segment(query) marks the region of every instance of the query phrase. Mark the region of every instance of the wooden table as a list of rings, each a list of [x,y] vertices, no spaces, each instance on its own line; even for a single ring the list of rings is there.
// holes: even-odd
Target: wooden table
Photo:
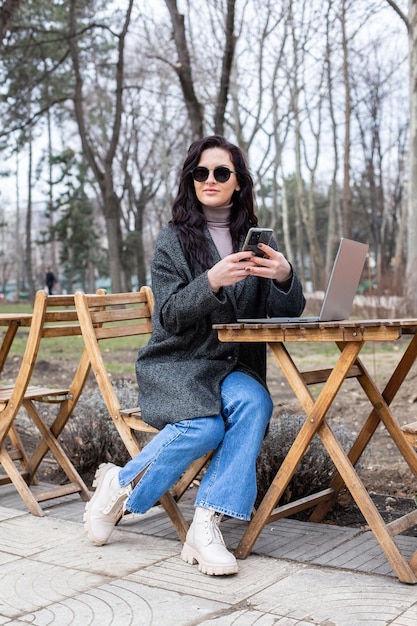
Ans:
[[[354,468],[381,421],[413,474],[417,477],[417,453],[405,437],[389,407],[417,357],[417,319],[381,320],[383,319],[303,324],[238,324],[215,325],[220,340],[226,342],[266,342],[307,415],[305,422],[251,521],[236,550],[236,557],[243,559],[247,557],[265,525],[303,510],[313,509],[309,521],[321,522],[343,487],[347,487],[400,581],[412,584],[417,584],[417,550],[408,562],[397,546],[393,538],[417,523],[417,510],[386,525]],[[319,436],[337,469],[337,474],[327,489],[292,503],[276,507],[315,434]],[[348,378],[356,378],[370,402],[370,412],[349,452],[345,452],[326,419],[326,415],[343,383]],[[382,392],[358,356],[365,343],[378,341],[391,342],[398,340],[405,335],[411,339]],[[335,342],[340,352],[333,367],[309,372],[300,372],[286,347],[295,342]],[[308,385],[324,383],[316,398],[309,390]]]
[[[32,318],[32,314],[28,313],[0,313],[0,326],[7,326],[7,329],[0,347],[0,373],[2,371],[17,331],[20,326],[30,326]]]

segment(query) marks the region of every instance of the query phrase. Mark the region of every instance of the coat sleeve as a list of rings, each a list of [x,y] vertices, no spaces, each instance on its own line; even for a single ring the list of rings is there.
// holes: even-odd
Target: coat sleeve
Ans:
[[[203,317],[208,315],[226,303],[226,297],[224,293],[214,294],[209,286],[207,272],[194,275],[186,261],[178,238],[175,232],[168,227],[161,231],[156,244],[152,265],[152,283],[161,326],[170,334],[180,334],[192,326]]]
[[[294,270],[293,272],[290,286],[284,291],[281,289],[279,284],[274,281],[270,281],[268,298],[266,307],[268,317],[278,316],[298,316],[302,314],[305,306],[305,298],[303,294],[302,284]]]

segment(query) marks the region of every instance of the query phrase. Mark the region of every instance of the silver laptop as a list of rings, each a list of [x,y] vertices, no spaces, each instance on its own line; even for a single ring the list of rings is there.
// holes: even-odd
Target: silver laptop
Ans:
[[[340,242],[328,283],[326,289],[321,309],[319,316],[281,317],[242,319],[236,321],[244,323],[271,323],[304,322],[335,321],[347,319],[350,315],[354,299],[360,280],[364,266],[369,246],[365,244],[344,238]]]

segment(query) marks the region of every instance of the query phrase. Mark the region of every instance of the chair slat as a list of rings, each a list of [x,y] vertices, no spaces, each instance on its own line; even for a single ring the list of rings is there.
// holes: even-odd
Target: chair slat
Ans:
[[[57,337],[55,338],[63,337],[76,336],[80,336],[82,333],[79,325],[71,325],[59,326],[55,326],[45,327],[42,332],[42,337],[46,338],[50,338]]]
[[[94,307],[112,307],[132,304],[135,305],[142,303],[148,303],[148,297],[143,287],[139,292],[129,292],[110,294],[98,295],[100,294],[92,294],[91,296],[94,300]],[[90,295],[86,294],[89,299]]]
[[[78,322],[78,318],[76,310],[54,310],[48,311],[47,309],[45,316],[45,324],[57,322],[62,324],[64,322]]]
[[[119,338],[121,337],[132,336],[146,334],[151,334],[152,330],[151,323],[149,322],[140,322],[142,323],[136,324],[102,327],[95,329],[95,334],[98,340],[104,339]]]
[[[94,324],[107,323],[109,322],[114,323],[122,321],[128,321],[144,319],[146,320],[151,318],[150,312],[148,306],[144,306],[140,308],[132,308],[110,309],[95,311],[91,311],[91,317]]]

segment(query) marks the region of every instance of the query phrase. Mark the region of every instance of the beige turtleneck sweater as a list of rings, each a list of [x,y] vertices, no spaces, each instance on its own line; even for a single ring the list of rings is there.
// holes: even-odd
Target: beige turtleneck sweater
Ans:
[[[232,204],[215,208],[203,205],[203,211],[207,221],[207,227],[219,253],[221,258],[223,258],[233,252],[232,238],[230,232],[230,216]]]

